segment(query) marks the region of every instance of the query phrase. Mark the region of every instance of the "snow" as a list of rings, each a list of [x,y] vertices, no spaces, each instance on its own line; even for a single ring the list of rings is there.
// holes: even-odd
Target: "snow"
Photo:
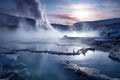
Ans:
[[[88,25],[86,26],[91,28],[94,29],[99,29],[97,30],[101,29],[105,29],[107,28],[111,29],[109,28],[116,29],[116,28],[119,29],[120,23],[120,18],[114,18],[112,19],[101,20],[95,21],[87,21],[74,23],[73,26],[77,28],[76,30],[79,29],[81,29],[81,27],[87,27],[85,26],[83,25]],[[107,29],[107,31],[108,31],[108,30]]]
[[[96,30],[102,35],[100,36],[104,36],[106,33],[106,35],[109,34],[114,34],[118,31],[120,31],[120,27],[119,29],[120,25],[120,18],[112,18],[114,19],[110,19],[95,21],[91,21],[77,22],[71,25],[67,24],[69,25],[58,24],[52,23],[52,26],[56,29],[60,31],[80,31],[89,30],[87,31],[93,30],[91,31]]]
[[[66,69],[73,72],[80,77],[83,76],[82,79],[83,80],[83,79],[88,80],[86,79],[95,80],[120,80],[120,79],[116,78],[111,78],[103,74],[101,74],[100,75],[99,70],[93,68],[85,67],[81,67],[76,64],[73,63],[69,61],[62,61],[61,63],[65,68]]]

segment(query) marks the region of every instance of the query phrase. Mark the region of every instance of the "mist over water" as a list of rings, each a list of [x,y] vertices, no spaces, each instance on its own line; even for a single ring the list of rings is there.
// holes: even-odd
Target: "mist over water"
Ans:
[[[77,31],[73,30],[69,32],[65,33],[69,36],[72,37],[99,37],[100,36],[100,32],[97,30],[92,30],[94,29],[90,28],[92,26],[89,26],[86,22],[85,24],[83,21],[81,30]],[[71,26],[74,27],[76,26]],[[80,25],[79,27],[81,27]]]
[[[83,30],[79,31],[77,31],[67,32],[66,34],[71,37],[99,37],[99,32],[97,31],[87,30],[89,31]]]
[[[74,70],[71,69],[70,71],[75,71],[71,73],[67,70],[67,66],[64,67],[61,63],[63,61],[69,61],[66,63],[70,63],[72,62],[81,67],[92,67],[102,71],[102,74],[109,75],[112,77],[119,77],[120,71],[119,72],[118,67],[120,67],[119,63],[116,63],[109,59],[107,50],[103,46],[104,50],[97,48],[100,45],[94,46],[96,45],[92,45],[93,38],[88,38],[91,37],[99,37],[100,35],[99,31],[95,30],[94,30],[86,23],[82,23],[82,29],[80,25],[81,30],[72,30],[72,27],[70,31],[59,31],[55,29],[51,26],[46,14],[45,7],[39,0],[29,0],[15,0],[16,5],[16,9],[18,9],[19,17],[23,14],[22,18],[24,19],[19,21],[17,29],[13,31],[6,29],[0,29],[0,48],[1,52],[0,53],[7,53],[4,55],[11,58],[15,56],[16,58],[15,60],[16,62],[12,64],[13,66],[13,71],[14,69],[14,65],[21,63],[23,64],[21,65],[25,65],[25,71],[30,74],[28,75],[27,76],[23,74],[24,72],[22,74],[24,78],[30,78],[25,80],[55,80],[53,79],[62,80],[72,80],[77,79],[75,74],[72,74],[78,69]],[[79,55],[76,55],[76,51],[78,54],[78,50],[86,49],[87,51],[87,48],[95,48],[95,51],[89,51],[82,55],[82,51]],[[63,38],[65,34],[69,37],[77,37],[75,38],[67,38],[69,39]],[[4,58],[0,55],[0,61],[4,60]],[[35,26],[31,25],[30,21],[34,23],[35,20]],[[88,37],[86,38],[76,38],[78,37]],[[3,65],[1,65],[0,69],[2,70]],[[117,71],[119,74],[113,74]],[[7,65],[11,65],[8,61]],[[70,53],[70,55],[69,56],[66,54]],[[15,17],[16,16],[12,16],[12,18]],[[103,67],[108,67],[107,69]],[[16,71],[14,72],[18,71],[20,70],[14,70]],[[84,76],[82,76],[83,78],[84,80]],[[93,75],[89,76],[92,77],[92,76]],[[71,26],[74,27],[76,26]],[[6,56],[5,59],[6,61]]]
[[[10,12],[7,14],[13,14],[11,15],[18,16],[24,18],[25,18],[25,21],[23,18],[23,20],[19,20],[17,29],[15,31],[11,31],[4,29],[3,31],[1,28],[0,35],[1,39],[0,40],[34,40],[49,39],[53,40],[62,38],[65,34],[66,35],[73,37],[94,37],[99,36],[99,33],[96,31],[94,31],[89,28],[88,29],[88,25],[83,25],[83,29],[78,32],[73,30],[71,31],[66,32],[62,32],[58,31],[51,26],[49,21],[47,17],[47,14],[45,10],[45,6],[42,2],[42,0],[30,0],[28,3],[28,0],[14,0],[15,2],[16,7],[15,8],[15,12]],[[25,22],[28,21],[26,18],[33,19],[31,20],[29,21],[31,22]],[[32,23],[33,25],[35,20],[35,26],[31,25]],[[6,25],[8,22],[9,21],[6,21]],[[14,20],[13,21],[14,23]]]
[[[48,21],[45,9],[45,6],[41,1],[37,0],[30,0],[29,2],[26,0],[15,0],[16,8],[17,13],[14,15],[21,16],[27,18],[34,19],[35,21],[35,26],[31,26],[30,24],[25,22],[24,20],[20,20],[18,26],[17,30],[13,31],[14,32],[7,30],[3,30],[5,31],[0,32],[0,35],[1,39],[6,40],[34,40],[39,39],[37,40],[46,39],[51,39],[53,40],[62,38],[65,35],[67,35],[71,37],[97,37],[99,36],[99,32],[97,31],[95,31],[91,29],[90,28],[87,24],[83,23],[83,27],[82,30],[78,31],[74,31],[74,30],[66,32],[61,32],[54,29],[50,24],[49,19]]]
[[[53,28],[52,28],[48,30],[46,30],[42,28],[36,29],[38,30],[33,30],[33,28],[31,28],[27,25],[24,25],[22,22],[17,30],[12,32],[13,31],[9,31],[7,30],[3,32],[0,32],[0,35],[1,39],[5,40],[3,39],[12,40],[36,40],[49,39],[53,40],[62,38],[65,34],[66,35],[70,37],[99,37],[99,32],[97,31],[95,31],[86,27],[87,28],[83,28],[83,29],[79,31],[75,31],[61,32],[57,30],[56,30]]]
[[[49,22],[47,18],[45,9],[45,5],[41,3],[41,0],[30,0],[28,3],[28,0],[14,0],[15,2],[16,7],[15,10],[16,8],[15,12],[6,13],[11,15],[11,14],[15,16],[24,17],[25,19],[28,18],[33,19],[32,22],[35,21],[35,26],[32,26],[30,22],[30,24],[25,21],[27,20],[19,20],[18,27],[15,31],[10,31],[6,29],[2,30],[1,28],[0,36],[2,40],[14,40],[18,39],[23,40],[28,39],[26,40],[33,39],[46,39],[44,38],[48,39],[48,38],[50,39],[54,37],[55,38],[61,36],[60,32],[57,31],[53,29]],[[6,25],[8,22],[9,21],[6,21]],[[9,16],[8,17],[9,19]]]

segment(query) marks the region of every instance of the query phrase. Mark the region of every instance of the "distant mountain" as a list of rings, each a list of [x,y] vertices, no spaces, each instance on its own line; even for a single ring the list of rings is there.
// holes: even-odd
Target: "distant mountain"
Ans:
[[[0,28],[4,28],[11,29],[13,30],[17,28],[21,25],[20,22],[24,22],[21,24],[24,25],[25,27],[25,25],[30,27],[30,25],[32,29],[33,28],[35,27],[35,20],[33,19],[21,17],[14,16],[4,13],[0,13]],[[27,27],[26,26],[26,28],[27,28]]]
[[[69,25],[57,24],[53,24],[52,22],[51,26],[52,25],[54,29],[61,31],[69,31],[70,30],[70,26]]]
[[[120,18],[114,18],[112,19],[101,20],[95,21],[87,21],[74,23],[73,25],[69,25],[57,24],[52,23],[51,25],[56,29],[62,31],[68,31],[72,30],[79,31],[83,29],[84,28],[92,29],[95,30],[99,30],[103,31],[113,29],[119,29],[120,31]]]
[[[114,18],[112,19],[100,20],[96,21],[92,21],[78,22],[73,24],[74,28],[73,26],[73,30],[80,30],[84,27],[89,27],[89,28],[98,30],[103,29],[101,30],[110,29],[120,29],[120,18]]]
[[[57,24],[52,23],[51,25],[52,25],[54,29],[56,29],[60,31],[72,31],[70,30],[78,31],[82,30],[84,27],[84,29],[86,28],[96,30],[98,30],[102,32],[105,31],[112,30],[117,29],[115,30],[120,30],[120,18],[112,18],[114,19],[110,19],[95,21],[87,21],[74,23],[73,25],[69,25]],[[16,29],[20,24],[20,22],[22,22],[26,24],[28,24],[26,25],[34,29],[37,27],[35,27],[36,25],[36,20],[30,18],[22,17],[14,15],[8,14],[9,13],[0,12],[0,29],[1,27],[3,28]],[[44,25],[45,24],[41,21],[40,20],[40,24]]]
[[[94,21],[87,21],[74,23],[73,25],[69,25],[55,24],[52,23],[52,26],[56,29],[62,31],[67,31],[71,30],[78,31],[82,30],[84,28],[85,29],[86,28],[95,30],[99,30],[104,31],[110,29],[119,29],[120,31],[120,18],[115,18],[111,19],[102,20]]]

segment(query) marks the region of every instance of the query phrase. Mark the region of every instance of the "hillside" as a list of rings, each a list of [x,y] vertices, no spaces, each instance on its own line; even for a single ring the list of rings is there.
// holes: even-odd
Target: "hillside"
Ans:
[[[36,24],[35,20],[29,18],[19,17],[13,16],[8,14],[2,13],[0,13],[0,28],[5,28],[14,30],[15,29],[19,27],[21,22],[25,22],[21,24],[25,26],[26,24],[26,28],[28,26],[32,28],[35,28],[35,22]]]
[[[107,29],[105,30],[110,29],[120,29],[119,26],[120,28],[120,18],[112,18],[114,19],[109,19],[96,21],[92,21],[78,22],[73,24],[73,30],[79,30],[83,28],[84,27],[88,27],[92,29],[100,30],[100,29],[104,30]]]
[[[56,29],[62,31],[68,31],[72,30],[75,31],[79,31],[83,29],[89,29],[87,30],[91,29],[94,30],[98,30],[102,32],[105,31],[105,33],[108,29],[111,30],[119,30],[120,28],[120,18],[112,18],[114,19],[110,19],[95,21],[89,21],[81,22],[77,22],[72,25],[68,25],[58,24],[53,24],[52,22],[52,26]]]

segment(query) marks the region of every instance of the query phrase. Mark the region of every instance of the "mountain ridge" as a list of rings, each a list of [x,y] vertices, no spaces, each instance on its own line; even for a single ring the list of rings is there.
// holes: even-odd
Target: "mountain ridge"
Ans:
[[[109,19],[102,20],[92,21],[87,21],[81,22],[77,22],[71,25],[67,25],[59,24],[51,23],[54,28],[60,30],[58,29],[62,28],[62,30],[67,31],[67,29],[70,30],[77,30],[78,31],[82,29],[83,28],[87,28],[96,29],[100,30],[101,28],[101,30],[105,29],[103,30],[108,29],[112,29],[112,28],[116,29],[120,29],[119,26],[120,28],[120,18],[111,18]],[[65,27],[66,28],[63,27],[64,25]],[[61,25],[62,25],[62,26],[61,27]]]

